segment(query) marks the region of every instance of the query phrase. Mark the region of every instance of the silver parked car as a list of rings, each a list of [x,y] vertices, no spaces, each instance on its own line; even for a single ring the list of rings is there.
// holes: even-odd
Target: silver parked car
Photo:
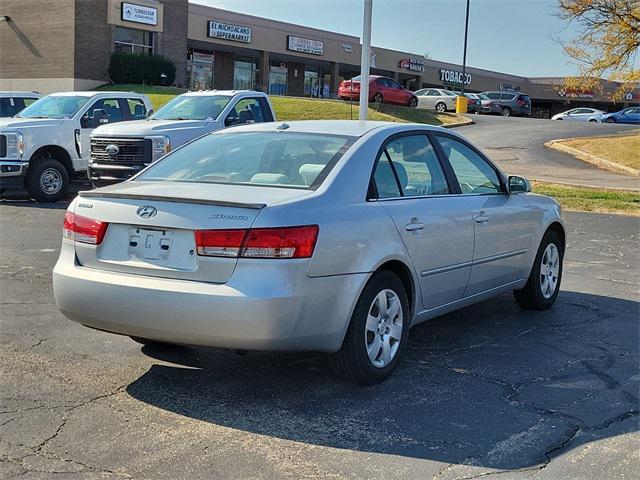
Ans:
[[[521,307],[543,310],[555,304],[560,285],[566,237],[558,205],[552,198],[531,194],[528,182],[521,177],[507,176],[461,136],[444,129],[418,124],[345,121],[305,121],[241,126],[213,133],[180,147],[129,180],[117,185],[80,193],[66,211],[61,252],[52,277],[57,306],[68,318],[97,329],[131,336],[141,342],[160,342],[251,350],[304,350],[328,352],[334,369],[342,376],[365,385],[385,380],[397,366],[412,325],[511,290]]]
[[[554,120],[580,121],[583,122],[596,122],[600,121],[600,119],[606,112],[596,109],[583,107],[585,108],[577,108],[566,111],[552,116],[551,119]]]

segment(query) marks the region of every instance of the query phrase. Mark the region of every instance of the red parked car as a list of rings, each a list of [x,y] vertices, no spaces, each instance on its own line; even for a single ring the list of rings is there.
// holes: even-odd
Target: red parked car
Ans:
[[[417,106],[418,100],[413,92],[403,87],[393,79],[381,76],[371,75],[369,86],[369,102],[373,102],[397,104],[413,107]],[[359,100],[360,92],[360,76],[356,76],[351,80],[344,80],[339,84],[338,94],[341,99],[348,99]]]

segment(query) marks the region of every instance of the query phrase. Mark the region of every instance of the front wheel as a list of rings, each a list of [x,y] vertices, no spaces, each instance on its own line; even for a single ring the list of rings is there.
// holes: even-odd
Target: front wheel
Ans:
[[[45,159],[37,161],[34,166],[30,169],[26,184],[27,189],[31,197],[37,201],[44,203],[57,201],[66,193],[69,183],[69,175],[63,164],[54,158],[50,157]]]
[[[404,285],[396,274],[384,270],[372,277],[361,294],[351,319],[347,333],[340,350],[329,356],[330,364],[338,376],[360,384],[369,385],[382,382],[391,375],[396,368],[406,345],[411,318],[407,293]]]
[[[615,119],[611,117],[606,119],[606,123],[616,123]]]
[[[417,98],[413,97],[412,96],[409,100],[408,105],[410,108],[416,108],[418,104],[418,102]]]
[[[556,302],[559,292],[562,275],[564,251],[562,241],[556,232],[549,230],[545,234],[539,247],[533,267],[524,289],[514,291],[515,300],[523,309],[545,310],[549,308]]]
[[[442,102],[440,102],[436,104],[435,108],[436,112],[441,113],[445,113],[447,110],[446,104]]]

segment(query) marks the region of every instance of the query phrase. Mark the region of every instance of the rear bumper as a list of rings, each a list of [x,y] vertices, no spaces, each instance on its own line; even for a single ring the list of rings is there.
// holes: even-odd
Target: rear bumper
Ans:
[[[265,268],[265,261],[240,261],[230,282],[225,285],[124,274],[91,269],[78,265],[71,245],[63,245],[61,255],[53,271],[53,286],[57,306],[66,317],[87,326],[110,332],[181,344],[252,350],[296,350],[333,352],[340,348],[356,300],[368,277],[364,274],[311,278],[306,275],[307,262],[270,261],[269,268]]]

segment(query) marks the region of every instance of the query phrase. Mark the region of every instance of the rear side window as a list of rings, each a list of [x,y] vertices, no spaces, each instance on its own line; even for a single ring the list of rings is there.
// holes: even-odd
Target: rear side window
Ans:
[[[345,136],[300,133],[272,132],[227,132],[209,135],[179,148],[148,168],[137,180],[258,185],[311,189],[319,185],[338,160],[355,140],[351,137]]]
[[[515,99],[515,95],[511,93],[505,93],[501,94],[501,99],[504,100],[510,101]]]
[[[449,193],[447,182],[436,153],[430,141],[426,135],[410,135],[397,138],[389,142],[379,157],[374,174],[374,180],[378,194],[378,198],[390,198],[400,196],[406,197],[432,195],[440,195]]]
[[[146,107],[142,99],[136,98],[128,98],[127,101],[130,112],[131,118],[133,120],[138,120],[145,119],[147,111],[146,112]]]
[[[519,99],[526,102],[530,102],[530,97],[527,95],[521,95],[520,94]]]

